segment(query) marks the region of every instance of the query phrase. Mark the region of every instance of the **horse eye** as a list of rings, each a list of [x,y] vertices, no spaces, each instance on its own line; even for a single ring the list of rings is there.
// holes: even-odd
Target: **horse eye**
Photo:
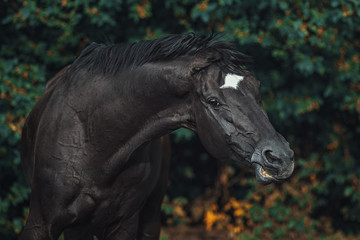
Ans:
[[[218,99],[217,99],[213,97],[211,99],[210,97],[207,101],[207,103],[213,107],[219,107],[221,105]]]
[[[204,68],[196,67],[194,69],[193,67],[191,74],[193,75],[198,73],[202,71]]]

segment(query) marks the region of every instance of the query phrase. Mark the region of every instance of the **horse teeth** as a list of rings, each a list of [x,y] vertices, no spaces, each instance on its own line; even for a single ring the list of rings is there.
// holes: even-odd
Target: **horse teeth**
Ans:
[[[260,171],[263,176],[267,177],[272,178],[272,176],[266,172],[266,170],[262,167],[261,166],[261,171]]]

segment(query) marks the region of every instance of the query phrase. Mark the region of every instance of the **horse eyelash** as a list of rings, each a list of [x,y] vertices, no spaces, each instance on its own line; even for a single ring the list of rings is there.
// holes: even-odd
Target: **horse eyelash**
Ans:
[[[197,74],[201,72],[210,66],[208,65],[209,66],[201,67],[196,67],[192,69],[191,75],[193,75]]]

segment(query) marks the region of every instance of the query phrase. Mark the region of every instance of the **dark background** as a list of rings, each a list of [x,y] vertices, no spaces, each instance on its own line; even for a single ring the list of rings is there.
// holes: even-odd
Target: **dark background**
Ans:
[[[290,180],[280,185],[261,186],[256,183],[252,172],[230,162],[220,162],[212,158],[205,152],[196,136],[188,130],[181,129],[172,134],[173,146],[173,157],[169,187],[163,206],[163,227],[161,239],[182,239],[197,235],[207,239],[271,239],[359,239],[360,235],[360,73],[360,2],[353,0],[292,0],[244,1],[222,0],[213,1],[173,0],[161,1],[109,0],[31,0],[27,1],[1,0],[0,8],[0,239],[15,239],[22,227],[28,213],[29,190],[22,174],[19,154],[21,131],[25,118],[43,91],[47,80],[63,67],[73,61],[83,48],[93,41],[108,43],[129,42],[154,38],[173,33],[195,32],[201,34],[222,33],[222,39],[234,42],[239,50],[254,57],[255,63],[251,70],[262,83],[262,94],[265,107],[275,128],[289,140],[296,153],[296,172]]]

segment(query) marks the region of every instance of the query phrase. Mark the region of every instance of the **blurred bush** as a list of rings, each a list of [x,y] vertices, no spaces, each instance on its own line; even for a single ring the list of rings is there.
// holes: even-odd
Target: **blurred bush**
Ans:
[[[187,130],[182,129],[173,134],[174,150],[169,190],[163,207],[164,225],[171,226],[202,224],[206,230],[224,230],[232,237],[240,239],[304,239],[356,239],[360,234],[360,150],[359,146],[360,126],[360,2],[355,0],[293,0],[245,1],[223,0],[185,1],[123,0],[72,0],[38,1],[2,0],[0,4],[0,168],[0,239],[15,239],[21,228],[28,213],[29,190],[24,180],[19,159],[19,142],[25,118],[43,91],[46,81],[64,66],[72,61],[86,45],[93,41],[111,43],[155,38],[170,33],[180,33],[194,31],[198,33],[221,32],[225,40],[233,41],[241,51],[253,56],[257,63],[251,69],[262,82],[262,92],[264,104],[274,125],[291,143],[296,152],[297,160],[296,172],[293,178],[281,185],[258,186],[252,173],[230,163],[219,163],[208,155],[202,148],[197,138]]]

